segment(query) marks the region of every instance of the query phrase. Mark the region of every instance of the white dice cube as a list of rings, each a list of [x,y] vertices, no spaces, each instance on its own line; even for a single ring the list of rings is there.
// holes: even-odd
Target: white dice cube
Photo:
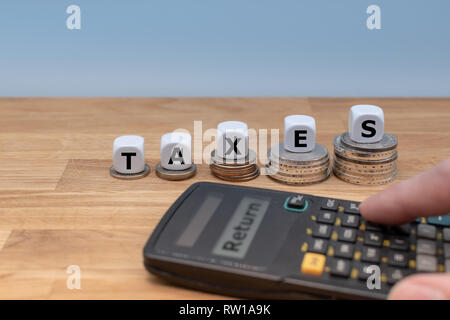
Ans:
[[[191,148],[192,149],[191,143],[192,139],[190,133],[178,132],[171,132],[173,133],[168,133],[162,136],[161,140],[160,153],[160,163],[163,168],[169,170],[184,170],[190,168],[192,164],[191,153],[192,153]]]
[[[316,133],[316,126],[314,118],[309,116],[303,115],[291,115],[284,118],[284,148],[289,151],[299,153],[312,151],[315,147]]]
[[[145,168],[144,141],[144,138],[140,136],[130,135],[122,136],[115,139],[113,145],[113,166],[114,170],[120,173],[127,174],[131,174],[143,172]]]
[[[360,143],[372,143],[380,141],[382,139],[384,132],[384,115],[383,111],[380,107],[373,105],[356,105],[351,107],[349,114],[348,129],[351,140]]]
[[[216,139],[217,143],[216,151],[218,156],[225,159],[242,159],[248,156],[248,127],[246,123],[238,121],[227,121],[219,123],[217,130],[217,135]]]

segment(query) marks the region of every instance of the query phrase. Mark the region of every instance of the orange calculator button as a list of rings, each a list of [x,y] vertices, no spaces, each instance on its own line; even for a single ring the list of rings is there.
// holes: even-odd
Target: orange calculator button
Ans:
[[[315,275],[318,276],[322,275],[323,271],[324,271],[326,258],[325,255],[314,253],[306,253],[304,256],[303,261],[301,267],[301,272],[305,274]]]

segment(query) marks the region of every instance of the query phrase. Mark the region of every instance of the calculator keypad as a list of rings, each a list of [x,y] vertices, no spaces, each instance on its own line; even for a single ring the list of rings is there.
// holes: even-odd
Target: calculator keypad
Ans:
[[[443,235],[444,241],[449,242],[450,242],[450,228],[444,228],[443,233]]]
[[[421,219],[419,223],[415,223],[392,227],[388,227],[368,222],[359,214],[359,203],[333,199],[322,199],[319,206],[320,210],[314,213],[313,224],[310,234],[312,240],[309,244],[307,252],[319,254],[325,259],[325,268],[322,276],[338,279],[351,279],[365,288],[365,282],[373,273],[371,266],[379,267],[381,272],[381,281],[391,286],[408,275],[418,272],[450,272],[450,226],[444,224],[442,217],[436,218]]]

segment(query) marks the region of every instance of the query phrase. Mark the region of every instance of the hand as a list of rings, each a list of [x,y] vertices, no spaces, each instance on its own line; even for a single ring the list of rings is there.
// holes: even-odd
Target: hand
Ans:
[[[368,220],[377,223],[388,225],[400,224],[410,222],[419,217],[446,215],[450,213],[450,158],[435,167],[412,178],[395,184],[383,191],[370,197],[361,203],[360,208],[361,214]],[[417,274],[406,278],[395,285],[390,292],[389,299],[450,299],[450,274]]]

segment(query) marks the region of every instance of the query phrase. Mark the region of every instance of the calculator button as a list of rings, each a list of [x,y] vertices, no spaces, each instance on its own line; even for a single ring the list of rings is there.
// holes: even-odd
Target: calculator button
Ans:
[[[370,276],[374,274],[374,270],[373,269],[371,270],[368,268],[373,266],[375,265],[366,264],[362,264],[359,268],[358,272],[358,276],[360,280],[367,280]]]
[[[344,214],[342,221],[342,226],[347,227],[358,228],[359,226],[360,219],[359,216],[355,215],[348,214]]]
[[[444,241],[449,242],[450,242],[450,228],[445,228],[444,227],[443,232]]]
[[[407,223],[409,224],[398,225],[390,227],[388,231],[392,234],[395,235],[399,236],[401,235],[405,236],[410,235],[411,231],[411,224]]]
[[[444,256],[446,259],[450,259],[450,243],[445,243],[444,246]]]
[[[450,215],[446,215],[442,216],[432,217],[427,218],[427,223],[430,224],[434,225],[450,227]]]
[[[437,258],[433,256],[418,254],[416,260],[416,270],[419,272],[436,272],[437,270]]]
[[[321,208],[327,210],[337,211],[339,205],[337,200],[335,199],[325,199],[322,201]]]
[[[420,254],[435,255],[436,253],[436,243],[433,241],[421,239],[420,238],[417,242],[417,253]]]
[[[445,271],[446,273],[450,273],[450,259],[449,259],[445,261]]]
[[[367,245],[381,247],[383,239],[383,237],[381,233],[373,232],[366,232],[364,238],[364,244]]]
[[[304,274],[314,275],[318,276],[322,275],[323,271],[324,271],[326,258],[324,255],[315,253],[306,253],[304,256],[301,267],[301,272]]]
[[[405,267],[408,265],[408,260],[407,255],[406,253],[396,252],[390,252],[388,258],[388,264],[392,266]]]
[[[334,259],[331,265],[331,268],[330,273],[335,276],[348,277],[350,273],[350,263],[348,260],[338,259]]]
[[[392,237],[390,240],[390,247],[391,249],[407,251],[409,247],[409,242],[407,239],[399,237]]]
[[[353,245],[346,243],[339,243],[335,246],[334,255],[335,256],[341,258],[353,259],[354,249],[354,245]]]
[[[325,211],[321,211],[318,216],[317,221],[321,223],[334,224],[334,223],[336,219],[336,214],[335,212]]]
[[[352,214],[360,214],[359,207],[359,203],[353,202],[348,202],[344,207],[344,212]]]
[[[316,237],[328,239],[330,238],[332,229],[331,226],[323,224],[320,224],[316,225],[313,232],[313,236]]]
[[[430,239],[434,240],[436,237],[436,228],[437,227],[426,224],[419,224],[417,228],[417,234],[419,238],[423,238]]]
[[[363,251],[361,260],[367,262],[379,263],[381,259],[380,252],[380,250],[376,248],[370,247],[363,247]]]
[[[379,232],[383,230],[383,227],[381,225],[369,222],[366,222],[366,230],[369,231],[377,231]]]
[[[387,271],[387,282],[392,285],[399,281],[408,275],[408,273],[406,270],[402,269],[393,268],[389,268]]]
[[[310,246],[309,251],[317,253],[326,253],[328,241],[327,241],[323,239],[313,239]]]
[[[307,202],[307,201],[303,195],[299,194],[298,195],[292,196],[289,199],[287,205],[290,208],[299,210],[303,210],[306,208]]]
[[[352,243],[356,242],[357,233],[355,229],[353,229],[343,228],[339,230],[338,236],[338,240]]]

